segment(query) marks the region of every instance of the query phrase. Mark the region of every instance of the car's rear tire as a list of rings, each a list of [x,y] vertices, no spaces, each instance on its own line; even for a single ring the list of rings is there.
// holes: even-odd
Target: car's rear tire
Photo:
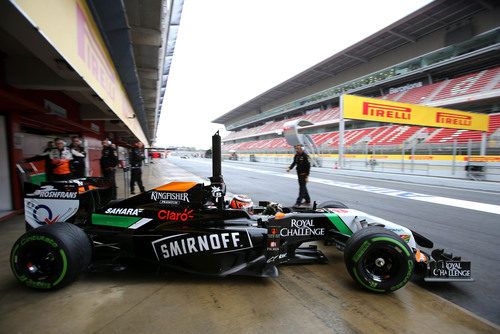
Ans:
[[[14,275],[23,285],[34,288],[47,290],[61,287],[73,281],[82,271],[86,270],[90,262],[92,254],[92,247],[90,239],[82,229],[70,223],[59,222],[53,224],[45,225],[27,232],[16,241],[12,249],[10,259],[11,269]]]
[[[339,201],[325,201],[327,202],[323,202],[318,205],[318,208],[348,208],[345,204]]]
[[[344,258],[347,269],[352,278],[363,288],[376,293],[385,293],[394,291],[402,287],[410,280],[415,266],[414,261],[414,255],[411,249],[403,239],[394,233],[382,227],[372,226],[356,231],[347,242],[344,251]]]

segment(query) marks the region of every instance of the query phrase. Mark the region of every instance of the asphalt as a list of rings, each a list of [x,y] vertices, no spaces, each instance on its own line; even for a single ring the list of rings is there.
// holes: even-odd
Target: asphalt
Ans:
[[[312,200],[320,202],[330,200],[341,201],[348,206],[408,227],[431,239],[436,248],[442,248],[465,260],[472,260],[472,269],[475,282],[467,283],[416,283],[428,290],[476,314],[496,323],[500,323],[500,304],[497,299],[500,294],[500,262],[498,258],[500,251],[500,215],[470,209],[482,202],[500,206],[500,192],[470,190],[451,187],[427,185],[332,174],[315,170],[309,177],[398,190],[467,201],[472,201],[469,207],[461,207],[423,202],[414,199],[389,196],[382,194],[310,182],[308,186]],[[269,200],[289,205],[294,204],[298,191],[298,184],[293,172],[287,174],[283,167],[275,167],[229,161],[223,163],[223,175],[229,191],[236,194],[247,194],[256,202],[260,200]],[[171,162],[196,175],[207,177],[211,175],[211,165],[209,160],[197,159],[182,159],[170,158]]]

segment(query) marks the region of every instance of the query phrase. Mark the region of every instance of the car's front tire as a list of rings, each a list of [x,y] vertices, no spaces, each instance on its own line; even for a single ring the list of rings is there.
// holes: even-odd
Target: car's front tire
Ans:
[[[410,280],[415,266],[414,259],[414,255],[411,249],[403,239],[394,233],[382,227],[373,226],[362,229],[353,234],[346,244],[344,252],[344,258],[347,269],[352,278],[363,288],[376,293],[385,293],[394,291],[402,287]]]
[[[81,272],[87,268],[90,262],[92,254],[92,246],[89,238],[82,229],[72,224],[60,222],[43,226],[29,231],[20,237],[15,243],[12,249],[10,259],[11,269],[16,279],[26,286],[38,289],[52,289],[61,287],[73,281]]]

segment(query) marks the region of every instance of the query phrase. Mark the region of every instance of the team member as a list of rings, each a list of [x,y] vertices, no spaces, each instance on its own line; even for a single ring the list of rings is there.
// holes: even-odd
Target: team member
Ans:
[[[135,194],[134,190],[136,181],[141,193],[145,191],[142,181],[142,164],[145,157],[143,149],[144,146],[142,142],[137,142],[131,152],[130,156],[131,176],[130,184],[131,194]]]
[[[301,145],[295,146],[296,152],[294,159],[291,165],[287,169],[287,173],[297,165],[297,171],[299,186],[299,195],[296,201],[295,205],[300,206],[301,204],[306,205],[310,205],[311,203],[306,184],[307,184],[310,171],[310,161],[309,157],[303,150]],[[304,198],[305,202],[301,203]]]
[[[45,160],[48,166],[50,171],[50,175],[48,175],[48,181],[63,181],[71,179],[73,176],[70,169],[70,162],[73,158],[74,155],[78,157],[83,156],[78,152],[65,147],[65,143],[62,139],[58,138],[55,141],[55,148],[46,151],[42,154],[25,160],[25,162],[28,162],[41,160]]]
[[[73,155],[73,158],[70,163],[70,168],[72,173],[75,178],[81,178],[85,177],[85,158],[86,154],[84,148],[80,145],[81,141],[80,141],[79,137],[75,136],[76,137],[72,137],[72,143],[68,148],[70,149]],[[73,152],[77,152],[80,154],[78,155],[73,154]]]
[[[102,151],[102,155],[100,160],[100,164],[103,177],[108,180],[111,185],[111,198],[115,200],[117,196],[116,191],[116,183],[115,178],[116,166],[118,162],[117,153],[115,149],[111,146],[111,142],[106,139],[102,141],[103,150]]]

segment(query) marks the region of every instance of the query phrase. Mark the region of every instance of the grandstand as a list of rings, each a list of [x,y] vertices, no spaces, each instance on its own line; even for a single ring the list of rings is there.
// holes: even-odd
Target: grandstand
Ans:
[[[487,155],[500,152],[500,28],[498,24],[500,9],[497,2],[489,1],[434,1],[417,11],[243,104],[216,119],[213,123],[223,123],[231,133],[223,139],[223,152],[260,153],[291,153],[292,149],[281,135],[284,123],[296,119],[308,120],[315,125],[301,127],[300,132],[310,135],[322,153],[337,153],[339,141],[339,98],[343,93],[379,98],[385,100],[485,113],[490,114],[490,123],[486,138],[489,142]],[[481,131],[435,128],[355,120],[346,120],[344,138],[344,144],[348,152],[364,152],[367,146],[375,146],[385,152],[400,150],[402,145],[410,143],[426,150],[438,150],[444,155],[452,145],[478,147],[483,138]]]

